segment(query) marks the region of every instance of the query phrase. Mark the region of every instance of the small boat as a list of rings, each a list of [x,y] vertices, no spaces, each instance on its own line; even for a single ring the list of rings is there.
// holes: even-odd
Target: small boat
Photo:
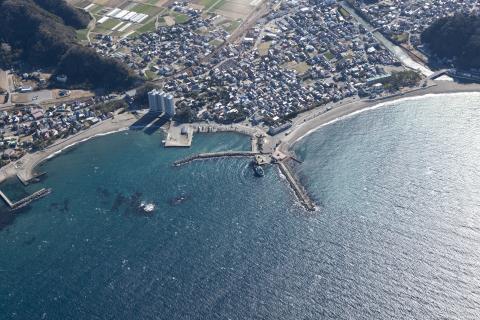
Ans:
[[[255,165],[254,168],[255,175],[259,177],[263,177],[265,174],[264,169],[259,165]]]

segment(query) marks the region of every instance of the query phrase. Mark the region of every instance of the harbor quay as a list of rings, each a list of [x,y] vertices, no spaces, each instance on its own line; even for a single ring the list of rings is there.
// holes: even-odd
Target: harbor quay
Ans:
[[[282,143],[277,144],[272,152],[263,152],[263,145],[265,136],[257,133],[256,130],[246,130],[246,128],[231,126],[206,126],[198,125],[195,127],[187,125],[185,126],[176,126],[174,130],[169,130],[165,144],[165,147],[177,146],[168,141],[188,141],[188,145],[181,145],[186,148],[191,145],[193,132],[208,132],[229,131],[240,132],[250,135],[252,139],[252,146],[250,151],[229,151],[195,154],[186,158],[175,161],[172,166],[179,167],[195,161],[222,158],[243,157],[252,158],[252,163],[255,168],[271,164],[278,166],[279,170],[285,177],[288,183],[298,200],[307,211],[315,211],[316,207],[314,202],[296,177],[288,162],[290,160],[302,162],[281,149]],[[173,139],[172,135],[180,133],[180,135]],[[187,132],[189,136],[189,142],[186,138]]]
[[[227,132],[234,132],[246,135],[251,138],[251,151],[263,153],[268,153],[272,152],[274,147],[273,140],[267,138],[267,135],[260,128],[237,124],[225,125],[209,123],[179,124],[172,121],[167,130],[167,136],[164,142],[164,147],[190,147],[192,143],[194,133],[204,133]]]

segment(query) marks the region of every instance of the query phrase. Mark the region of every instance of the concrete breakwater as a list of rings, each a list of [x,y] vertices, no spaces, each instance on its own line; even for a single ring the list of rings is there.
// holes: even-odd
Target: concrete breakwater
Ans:
[[[215,158],[234,157],[252,157],[261,153],[257,152],[249,151],[226,151],[228,152],[206,153],[202,153],[196,154],[191,156],[174,162],[174,166],[179,166],[184,165],[197,160],[211,159]]]
[[[47,189],[43,188],[34,193],[16,202],[12,202],[2,191],[0,191],[0,195],[10,208],[13,210],[21,208],[27,205],[33,201],[41,198],[51,193],[51,189]]]
[[[262,162],[260,164],[258,159],[256,159],[258,165],[266,164],[268,160],[264,161],[264,158],[270,159],[270,163],[276,164],[279,166],[280,170],[285,177],[302,205],[309,211],[315,211],[315,206],[314,202],[295,177],[291,170],[285,162],[288,158],[287,158],[278,162],[272,154],[264,154],[252,151],[225,151],[227,152],[205,153],[196,154],[186,158],[175,161],[173,165],[177,167],[180,166],[185,165],[194,161],[218,158],[233,157],[252,157],[261,156]],[[299,161],[296,158],[295,161]]]
[[[286,178],[297,197],[304,207],[309,211],[315,211],[315,205],[313,201],[301,185],[294,176],[294,175],[289,168],[287,164],[283,161],[278,162],[279,169]]]

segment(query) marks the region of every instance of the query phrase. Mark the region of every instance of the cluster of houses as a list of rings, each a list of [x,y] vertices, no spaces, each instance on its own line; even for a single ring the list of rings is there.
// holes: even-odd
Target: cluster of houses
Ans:
[[[480,2],[476,0],[384,0],[380,1],[350,0],[365,19],[392,39],[398,42],[406,42],[416,47],[421,46],[420,36],[424,29],[440,18],[453,15],[459,13],[480,13]]]
[[[11,161],[18,159],[26,152],[31,150],[45,147],[56,139],[66,137],[88,128],[92,125],[113,116],[111,113],[104,113],[95,110],[95,99],[90,99],[86,101],[78,101],[67,104],[63,104],[56,106],[52,106],[46,109],[38,106],[27,106],[21,109],[17,110],[4,111],[0,113],[0,150],[1,164],[4,165]]]
[[[202,68],[202,64],[198,63],[188,72],[179,73],[165,82],[163,89],[177,95],[177,108],[195,110],[197,117],[222,122],[238,121],[248,119],[255,123],[262,122],[271,125],[282,122],[300,111],[333,101],[335,102],[359,94],[374,96],[382,92],[382,86],[373,80],[389,75],[387,69],[401,68],[399,62],[351,17],[344,15],[335,1],[325,1],[292,0],[284,2],[278,10],[271,13],[249,31],[242,42],[226,45],[218,51],[205,72],[191,72],[197,68]]]
[[[156,77],[166,77],[185,69],[200,65],[202,61],[214,51],[216,47],[225,41],[229,34],[225,29],[215,22],[215,17],[203,17],[199,9],[194,9],[182,3],[177,2],[169,8],[174,15],[182,15],[187,20],[171,25],[163,23],[156,31],[142,34],[136,37],[123,39],[116,41],[110,36],[100,36],[93,45],[98,52],[119,58],[142,75],[145,71],[153,72]]]
[[[230,34],[218,23],[218,17],[203,14],[185,4],[175,3],[169,10],[189,17],[188,21],[162,26],[155,31],[131,38],[122,39],[111,44],[112,39],[107,39],[96,44],[98,50],[104,50],[106,54],[118,56],[140,73],[149,70],[163,79],[162,90],[175,96],[177,116],[187,112],[195,118],[227,122],[249,119],[254,123],[279,124],[301,111],[354,96],[375,97],[383,92],[381,80],[387,78],[392,71],[402,70],[401,64],[356,20],[335,0],[285,0],[253,26],[240,41],[225,42]]]

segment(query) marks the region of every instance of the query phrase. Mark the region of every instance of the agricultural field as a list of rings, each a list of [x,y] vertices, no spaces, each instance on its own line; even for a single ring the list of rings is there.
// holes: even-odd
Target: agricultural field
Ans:
[[[148,15],[150,16],[154,16],[164,10],[162,7],[158,7],[153,5],[140,3],[128,10],[130,10],[139,13],[143,13]]]
[[[220,0],[222,3],[215,8],[215,12],[223,16],[233,20],[241,19],[245,19],[249,15],[251,11],[255,9],[257,5],[262,2],[258,0]]]
[[[222,27],[228,32],[231,34],[234,31],[239,27],[242,22],[241,18],[236,20],[228,20],[222,23]]]
[[[157,18],[168,10],[160,5],[167,3],[167,0],[137,0],[133,1],[129,0],[69,0],[69,2],[78,7],[89,12],[96,20],[95,26],[91,31],[91,38],[98,34],[105,35],[109,35],[120,38],[141,33],[155,31]],[[146,15],[144,19],[138,22],[131,20],[129,16],[125,19],[121,17],[107,16],[113,9],[125,10],[129,12]],[[87,30],[82,30],[77,32],[77,39],[80,41],[86,41]],[[186,16],[179,15],[171,17],[178,23],[182,23],[186,21]],[[161,18],[162,22],[165,19]]]
[[[120,38],[143,33],[155,31],[156,27],[163,25],[183,24],[189,21],[189,16],[182,13],[171,10],[166,7],[168,0],[66,0],[77,7],[86,10],[97,20],[94,28],[90,30],[91,40],[98,34],[111,36]],[[236,30],[242,22],[250,13],[263,0],[192,0],[191,6],[201,9],[206,13],[215,13],[222,17],[221,27],[230,33]],[[121,17],[109,17],[106,20],[106,15],[116,8],[139,14],[144,14],[149,17],[138,23],[126,20]],[[86,41],[87,30],[82,30],[77,32],[77,37],[79,41]]]
[[[231,20],[245,19],[259,4],[261,4],[262,0],[194,0],[192,5],[202,7],[205,12],[214,12],[223,16]]]

